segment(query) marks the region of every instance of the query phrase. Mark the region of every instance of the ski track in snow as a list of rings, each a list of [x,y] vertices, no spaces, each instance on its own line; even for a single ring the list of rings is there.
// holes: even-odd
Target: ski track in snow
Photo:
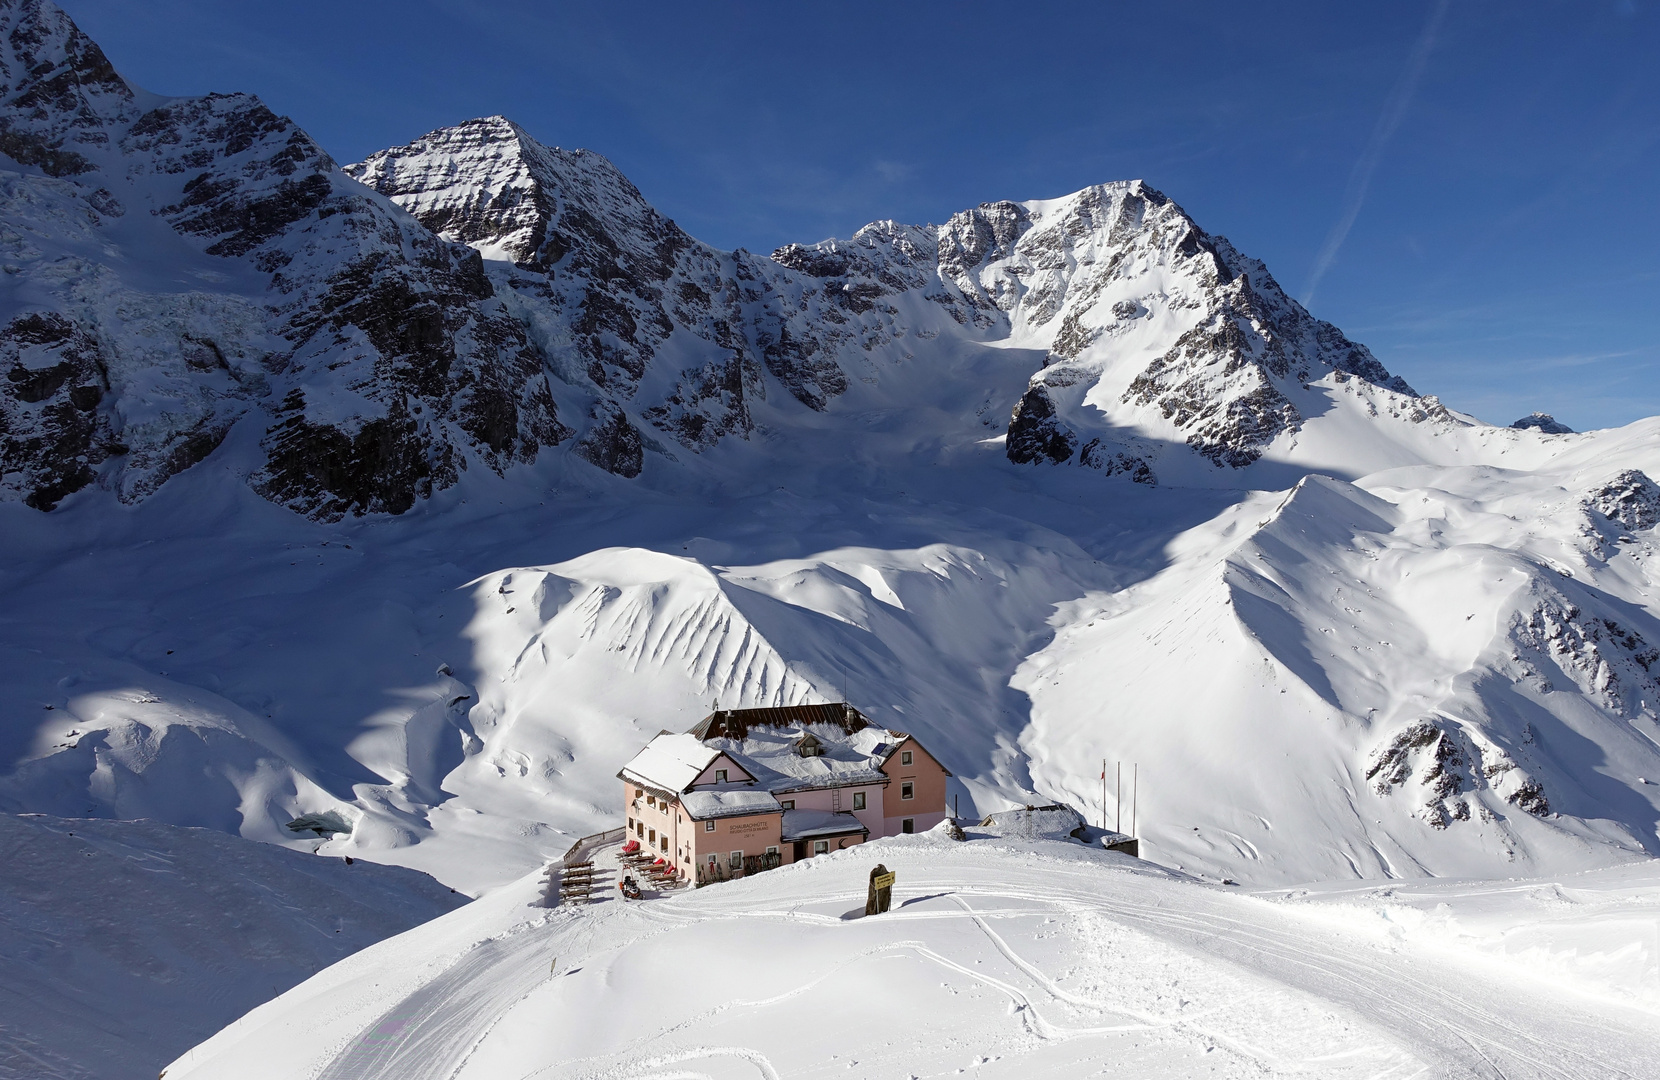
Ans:
[[[1376,939],[1320,903],[1290,903],[1203,885],[1070,844],[981,839],[959,846],[930,835],[880,852],[844,853],[757,879],[630,905],[614,899],[540,918],[524,907],[536,888],[528,878],[492,900],[492,916],[466,909],[423,929],[430,940],[475,942],[422,986],[357,1019],[348,1043],[307,1067],[304,1049],[272,1066],[321,1080],[609,1080],[615,1078],[949,1075],[958,1055],[983,1077],[1086,1075],[1088,1062],[1112,1061],[1143,1077],[1312,1075],[1335,1078],[1463,1077],[1510,1080],[1649,1080],[1660,1075],[1660,1011],[1570,991],[1531,973],[1428,938]],[[310,1007],[304,985],[262,1009],[251,1033],[225,1033],[199,1048],[201,1065],[181,1059],[179,1077],[278,1075],[258,1068],[270,1034]],[[857,920],[866,868],[878,856],[901,874],[892,913]],[[348,962],[359,985],[380,965],[409,962],[394,940]],[[742,940],[761,943],[779,962],[734,963],[723,949]],[[836,1041],[795,1043],[789,1031],[802,1025],[841,1030]],[[859,988],[888,987],[885,997],[859,1012]]]

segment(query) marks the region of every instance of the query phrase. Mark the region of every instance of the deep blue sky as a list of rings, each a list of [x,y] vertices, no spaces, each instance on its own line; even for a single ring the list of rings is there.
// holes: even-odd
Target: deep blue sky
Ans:
[[[1582,430],[1660,413],[1660,0],[1409,0],[1387,4],[1190,2],[988,3],[558,3],[523,0],[141,0],[59,0],[132,81],[164,95],[249,90],[299,122],[342,162],[473,116],[503,113],[549,144],[595,149],[613,159],[658,207],[710,244],[759,250],[849,233],[868,220],[936,221],[983,200],[1051,197],[1102,180],[1142,177],[1183,204],[1202,225],[1265,261],[1286,288],[1311,304],[1424,392],[1498,423],[1539,408]]]

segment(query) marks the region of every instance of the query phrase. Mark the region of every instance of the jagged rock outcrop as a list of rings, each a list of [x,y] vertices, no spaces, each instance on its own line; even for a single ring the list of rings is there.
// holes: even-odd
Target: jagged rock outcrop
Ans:
[[[1482,802],[1482,792],[1490,792],[1517,809],[1541,818],[1552,812],[1543,785],[1484,733],[1440,716],[1414,722],[1374,750],[1365,775],[1376,795],[1388,797],[1399,794],[1413,801],[1414,815],[1438,830],[1475,817],[1492,820],[1492,809]],[[1532,745],[1532,728],[1523,730],[1523,748]]]
[[[1591,493],[1587,500],[1587,505],[1605,518],[1634,531],[1649,529],[1660,523],[1660,486],[1641,470],[1626,470]]]
[[[1548,413],[1536,412],[1513,422],[1510,427],[1514,429],[1529,429],[1536,430],[1544,434],[1574,434],[1573,429],[1561,423]]]
[[[1018,464],[1031,464],[1043,461],[1059,463],[1069,460],[1079,444],[1075,434],[1056,420],[1054,405],[1046,389],[1039,384],[1029,388],[1016,405],[1012,413],[1006,437],[1006,452],[1009,459]]]
[[[583,447],[612,443],[618,417],[627,412],[696,452],[731,436],[746,439],[753,428],[752,403],[765,395],[768,373],[798,401],[819,411],[846,389],[847,378],[833,354],[854,339],[843,312],[860,308],[860,290],[813,282],[813,267],[791,276],[789,267],[742,251],[725,254],[696,241],[655,210],[613,165],[595,152],[545,147],[503,117],[487,117],[430,133],[407,145],[380,152],[347,171],[392,199],[441,236],[472,245],[490,258],[492,278],[536,331],[573,396],[604,431],[581,441]],[[637,474],[633,454],[585,453],[590,461],[622,463]]]

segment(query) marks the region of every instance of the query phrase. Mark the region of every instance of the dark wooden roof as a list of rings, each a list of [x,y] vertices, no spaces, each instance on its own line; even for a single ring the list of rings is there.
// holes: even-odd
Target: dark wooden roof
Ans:
[[[769,708],[719,710],[706,717],[689,731],[701,740],[724,737],[739,740],[746,738],[750,729],[756,727],[785,728],[818,724],[832,724],[850,735],[870,725],[866,717],[846,702]]]

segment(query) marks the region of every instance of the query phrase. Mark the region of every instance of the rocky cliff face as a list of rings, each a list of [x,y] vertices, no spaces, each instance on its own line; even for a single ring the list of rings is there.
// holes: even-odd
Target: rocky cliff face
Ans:
[[[352,181],[297,127],[245,94],[163,101],[129,87],[62,12],[44,2],[21,0],[0,7],[5,85],[0,88],[0,139],[16,167],[0,171],[7,322],[0,334],[0,441],[7,494],[43,509],[98,479],[130,501],[211,454],[238,421],[261,426],[263,458],[247,467],[262,494],[316,516],[403,510],[474,463],[500,470],[564,439],[539,352],[493,291],[477,253],[436,237],[388,202]]]
[[[401,511],[475,467],[501,472],[562,443],[591,465],[631,478],[680,447],[695,453],[753,434],[758,404],[825,411],[858,380],[880,388],[888,371],[939,351],[941,342],[1038,350],[1049,358],[1012,410],[1006,451],[1016,463],[1071,462],[1152,483],[1146,438],[1185,443],[1220,468],[1244,466],[1302,423],[1308,384],[1331,375],[1374,383],[1406,410],[1414,394],[1362,348],[1288,298],[1262,266],[1197,227],[1171,200],[1139,182],[1104,185],[1046,202],[984,204],[935,227],[876,222],[846,240],[783,247],[768,257],[716,250],[686,235],[599,154],[546,147],[500,116],[443,129],[340,170],[305,133],[246,94],[165,100],[132,88],[63,13],[42,0],[0,2],[0,231],[1,495],[44,509],[94,483],[134,501],[215,452],[236,425],[255,430],[258,459],[226,461],[265,496],[314,517]]]

